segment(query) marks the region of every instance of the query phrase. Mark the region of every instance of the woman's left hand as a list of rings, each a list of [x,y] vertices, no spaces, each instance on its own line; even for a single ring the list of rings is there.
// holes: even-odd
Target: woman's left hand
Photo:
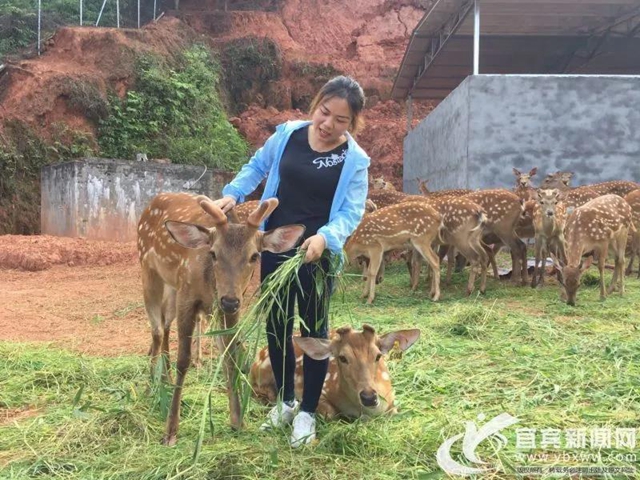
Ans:
[[[310,237],[302,244],[301,249],[306,250],[305,263],[309,263],[317,260],[320,258],[326,247],[326,243],[324,237],[321,235],[317,234]]]

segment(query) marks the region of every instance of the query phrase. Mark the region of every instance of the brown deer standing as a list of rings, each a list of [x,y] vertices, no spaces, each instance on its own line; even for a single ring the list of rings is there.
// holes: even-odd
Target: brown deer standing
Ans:
[[[513,191],[521,198],[522,198],[526,201],[532,199],[534,194],[534,189],[531,182],[532,177],[536,175],[537,171],[537,167],[533,167],[528,173],[522,173],[517,169],[513,167],[513,172],[516,178],[516,185]]]
[[[440,280],[439,259],[432,249],[431,245],[439,236],[442,225],[441,215],[432,207],[423,202],[408,202],[379,209],[364,216],[361,222],[346,243],[345,250],[350,264],[354,264],[358,257],[362,256],[368,259],[368,267],[363,294],[369,304],[373,302],[375,295],[375,287],[377,275],[382,263],[384,252],[411,246],[421,254],[432,269],[434,274],[432,281],[430,295],[433,301],[437,301],[440,296]]]
[[[152,373],[161,349],[168,367],[170,325],[175,316],[178,323],[178,342],[177,377],[163,443],[170,446],[175,444],[178,430],[182,389],[191,358],[191,342],[197,316],[213,314],[214,304],[225,330],[236,325],[244,294],[262,250],[278,253],[292,249],[303,233],[305,228],[300,225],[285,226],[263,233],[258,230],[260,224],[278,205],[277,199],[270,199],[264,202],[241,224],[230,224],[222,211],[209,198],[181,193],[164,193],[155,197],[144,211],[138,225],[138,249],[141,266],[144,301],[152,330],[151,361]],[[237,345],[231,344],[232,335],[217,337],[220,353],[227,351],[224,361],[232,429],[242,428],[242,418],[240,402],[235,387],[237,372]],[[162,300],[168,291],[175,296],[175,305]]]
[[[632,217],[634,226],[638,229],[640,226],[640,190],[635,190],[625,196],[624,198],[630,206],[632,210]],[[628,244],[630,252],[630,257],[628,266],[625,273],[627,274],[631,274],[634,260],[637,255],[640,259],[640,230],[637,230],[631,233]],[[638,278],[640,278],[640,266],[639,264],[638,273]]]
[[[303,358],[304,353],[317,360],[330,358],[329,365],[318,406],[317,413],[328,419],[336,417],[358,418],[362,416],[373,417],[388,413],[395,413],[394,394],[389,372],[385,363],[384,355],[391,350],[396,342],[402,351],[408,349],[420,337],[420,330],[415,329],[394,331],[378,337],[373,327],[364,324],[362,332],[357,332],[348,327],[342,327],[331,333],[330,340],[310,338],[294,337],[294,347],[296,359],[295,382],[294,380],[296,398],[301,399],[304,379]],[[250,370],[250,382],[256,395],[260,398],[272,403],[276,401],[276,385],[267,348],[262,348]]]
[[[511,280],[516,284],[521,283],[525,286],[528,282],[528,278],[526,262],[526,246],[516,233],[516,229],[523,213],[523,206],[522,201],[516,194],[504,189],[495,189],[491,190],[482,190],[468,194],[464,198],[469,199],[484,209],[486,221],[483,226],[484,236],[482,241],[486,244],[495,244],[502,243],[510,248],[512,259],[512,275]],[[499,278],[493,254],[489,252],[495,278]]]
[[[536,192],[535,199],[531,201],[533,213],[533,224],[535,231],[535,255],[534,272],[532,277],[531,286],[544,285],[544,280],[546,268],[546,262],[549,252],[553,252],[555,256],[565,261],[565,247],[564,228],[566,221],[566,207],[559,200],[560,192],[556,189],[541,189]],[[542,260],[542,267],[538,266]]]
[[[473,291],[475,286],[475,279],[479,269],[481,277],[480,286],[480,292],[484,293],[486,289],[486,276],[488,260],[487,254],[482,244],[483,231],[482,227],[485,221],[484,209],[467,198],[446,197],[432,198],[413,195],[407,197],[406,201],[422,201],[432,206],[443,217],[442,244],[450,247],[447,252],[448,260],[446,282],[450,283],[455,257],[455,252],[461,253],[471,264],[471,269],[468,281],[466,294],[470,295]],[[412,290],[416,288],[419,280],[421,256],[412,254],[408,262],[410,273]]]
[[[613,250],[615,258],[615,266],[611,283],[608,289],[608,293],[612,292],[619,281],[620,295],[624,294],[624,273],[625,251],[628,232],[637,230],[633,227],[631,207],[623,198],[617,195],[612,194],[599,197],[574,210],[568,217],[565,230],[567,263],[559,262],[562,278],[562,287],[569,305],[575,306],[577,293],[580,283],[580,278],[583,270],[579,264],[584,253],[592,250],[597,254],[600,277],[600,298],[605,300],[606,294],[604,276],[605,264],[609,248]]]

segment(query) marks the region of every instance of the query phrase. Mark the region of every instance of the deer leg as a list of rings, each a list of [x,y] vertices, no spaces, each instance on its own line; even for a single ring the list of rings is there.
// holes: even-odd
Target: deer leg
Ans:
[[[492,268],[493,274],[494,279],[498,280],[500,279],[496,261],[495,258],[495,253],[496,253],[492,245],[491,248],[489,245],[483,244],[483,247],[490,263]]]
[[[383,260],[383,253],[381,249],[379,250],[372,250],[370,256],[369,268],[368,275],[368,281],[369,289],[367,299],[367,304],[372,304],[375,297],[375,281],[378,271]]]
[[[238,362],[239,354],[238,343],[234,341],[233,335],[225,335],[227,336],[218,337],[217,341],[220,353],[226,355],[223,361],[224,365],[230,413],[230,421],[232,429],[239,430],[243,427],[243,418],[238,386],[239,374],[241,371],[241,367]],[[225,328],[232,328],[238,319],[230,319],[230,322],[225,318]]]
[[[540,262],[542,246],[541,245],[541,238],[537,237],[535,240],[535,253],[534,268],[534,272],[531,281],[531,287],[534,288],[537,286],[538,280],[539,262]]]
[[[478,259],[478,255],[470,245],[465,245],[463,239],[463,242],[458,242],[457,248],[460,253],[467,259],[471,261],[471,266],[467,286],[466,293],[468,297],[473,291],[475,284],[475,279],[477,275],[477,267],[480,267]],[[486,264],[485,266],[485,278],[486,276]]]
[[[423,257],[428,262],[433,274],[430,294],[433,301],[437,301],[440,296],[440,265],[439,258],[432,249],[429,239],[418,238],[414,238],[410,241],[415,248]]]
[[[539,282],[540,286],[544,286],[545,281],[546,267],[546,262],[550,249],[549,239],[545,239],[544,243],[541,250],[541,264]],[[525,260],[526,263],[526,257]],[[535,271],[534,274],[535,277]]]
[[[600,299],[605,301],[606,297],[605,280],[604,276],[606,259],[606,253],[608,250],[608,245],[605,245],[599,253],[598,258],[598,267],[600,275]]]
[[[375,278],[376,278],[376,282],[375,280],[376,285],[377,285],[383,282],[386,264],[389,260],[389,258],[383,255],[383,259],[381,263]]]
[[[162,306],[164,286],[163,282],[159,276],[154,272],[143,268],[142,273],[143,295],[145,307],[151,328],[152,341],[149,352],[151,358],[150,367],[150,375],[152,379],[154,378],[156,365],[163,341],[163,335],[169,335],[165,331],[162,312]]]
[[[171,376],[170,355],[169,348],[169,340],[171,325],[176,315],[176,290],[165,285],[162,312],[162,318],[164,331],[162,341],[162,354],[165,364],[165,370],[163,373],[163,380],[170,382],[172,381]]]
[[[178,357],[176,365],[177,375],[170,412],[168,417],[165,435],[163,439],[163,444],[167,446],[172,446],[176,444],[179,423],[182,388],[186,374],[190,365],[191,359],[191,352],[192,338],[195,325],[197,312],[195,311],[193,305],[188,304],[178,306]]]
[[[415,291],[419,283],[420,276],[422,264],[422,258],[412,247],[409,252],[409,259],[408,264],[410,275],[410,280],[411,290]]]
[[[454,268],[455,258],[456,251],[454,245],[448,245],[447,252],[447,271],[445,281],[446,286],[451,284],[453,268]]]

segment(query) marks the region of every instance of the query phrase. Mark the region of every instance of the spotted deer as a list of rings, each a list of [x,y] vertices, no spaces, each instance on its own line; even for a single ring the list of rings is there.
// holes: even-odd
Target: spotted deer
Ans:
[[[486,221],[483,225],[483,243],[488,244],[497,244],[501,243],[509,247],[511,251],[513,272],[511,278],[514,283],[520,283],[524,285],[528,283],[528,278],[526,262],[526,246],[516,233],[516,228],[523,214],[523,204],[521,199],[510,191],[502,189],[494,189],[490,190],[482,190],[465,195],[464,198],[469,199],[484,209]],[[490,251],[489,256],[491,260],[495,278],[499,278],[496,264]]]
[[[563,202],[567,209],[573,209],[583,205],[588,202],[600,196],[601,195],[588,186],[580,186],[582,187],[571,188],[564,190],[560,190],[560,200]]]
[[[640,259],[640,232],[638,229],[637,231],[631,232],[628,243],[628,247],[630,255],[629,263],[625,273],[628,275],[631,274],[634,260],[637,255]],[[640,190],[634,190],[624,197],[625,201],[629,204],[632,210],[632,219],[633,223],[636,228],[640,227]],[[638,278],[640,278],[640,266],[639,264],[638,273]]]
[[[532,216],[535,233],[535,255],[534,272],[531,281],[531,286],[544,285],[544,280],[546,268],[546,262],[549,252],[553,252],[556,257],[565,261],[565,246],[564,229],[567,215],[565,206],[560,200],[560,192],[556,189],[539,189],[535,195],[535,199],[531,201],[532,207]],[[541,268],[538,266],[542,262]]]
[[[369,190],[368,198],[380,209],[392,205],[396,204],[402,201],[406,195],[405,193],[393,190]]]
[[[345,249],[349,263],[353,264],[358,257],[362,256],[368,259],[368,266],[363,294],[368,303],[372,303],[375,297],[375,289],[376,279],[385,252],[411,246],[423,256],[433,271],[430,295],[433,301],[437,301],[440,296],[440,274],[438,257],[434,252],[431,245],[439,237],[442,226],[442,217],[434,208],[423,202],[408,202],[381,208],[369,214],[365,215],[356,229],[346,242]]]
[[[571,181],[573,177],[573,172],[565,171],[557,171],[559,172],[551,173],[547,174],[545,178],[541,183],[539,188],[546,189],[551,189],[556,188],[560,190],[564,190],[571,187]]]
[[[605,300],[607,293],[612,293],[618,281],[621,296],[624,292],[624,273],[625,251],[628,232],[636,233],[636,229],[633,224],[631,207],[621,196],[609,194],[597,198],[577,208],[569,215],[565,229],[566,245],[566,265],[562,260],[558,261],[561,272],[563,295],[569,305],[575,306],[577,294],[583,269],[580,264],[582,255],[586,252],[593,250],[597,254],[600,277],[600,298]],[[605,290],[604,272],[605,268],[605,263],[609,249],[613,250],[615,261],[615,266],[610,286]]]
[[[374,178],[371,181],[372,190],[387,190],[394,191],[396,190],[392,183],[385,180],[383,176],[378,177]]]
[[[514,167],[513,172],[516,178],[516,185],[513,191],[521,198],[523,198],[525,201],[530,200],[533,198],[535,190],[531,182],[532,177],[536,175],[537,171],[537,167],[533,167],[528,173],[523,173]]]
[[[442,217],[443,223],[442,236],[442,244],[449,247],[447,251],[448,261],[446,283],[450,283],[455,257],[455,252],[459,252],[472,264],[467,286],[467,296],[474,291],[476,274],[480,271],[480,292],[484,293],[486,289],[486,276],[488,260],[487,254],[482,244],[483,226],[485,219],[484,209],[467,198],[447,197],[439,197],[435,198],[413,195],[407,196],[406,201],[422,201],[432,206]],[[421,263],[421,255],[412,255],[408,262],[412,289],[416,288],[418,283]]]
[[[267,232],[259,232],[259,225],[279,204],[275,198],[261,203],[242,224],[230,224],[222,210],[207,197],[180,193],[164,193],[156,196],[142,214],[138,226],[138,252],[141,265],[144,302],[152,330],[151,367],[153,371],[161,350],[168,366],[170,324],[175,316],[178,324],[178,344],[177,377],[163,443],[170,446],[175,444],[178,430],[182,389],[191,358],[191,342],[196,320],[200,315],[210,316],[215,309],[224,329],[229,329],[236,325],[244,294],[262,250],[278,253],[291,249],[305,232],[302,225],[289,225]],[[224,362],[232,428],[239,429],[242,425],[240,400],[234,388],[237,372],[235,365],[238,347],[229,335],[217,337],[220,353],[227,351]],[[167,293],[175,296],[175,304],[165,301]]]
[[[587,186],[596,192],[600,195],[613,194],[623,197],[628,194],[640,188],[639,184],[635,182],[618,180],[602,182],[594,184]]]
[[[384,356],[397,344],[398,348],[403,351],[409,348],[420,337],[420,329],[401,330],[378,336],[373,327],[364,324],[361,332],[353,330],[349,327],[343,327],[332,332],[330,340],[312,338],[294,337],[294,350],[296,358],[296,367],[294,379],[295,395],[300,400],[302,396],[304,375],[303,368],[303,353],[316,360],[329,358],[329,364],[317,410],[318,413],[328,419],[336,417],[356,418],[361,417],[373,417],[388,413],[396,413],[394,392]],[[256,396],[271,403],[276,401],[276,386],[267,348],[263,348],[259,352],[250,372],[250,382]]]

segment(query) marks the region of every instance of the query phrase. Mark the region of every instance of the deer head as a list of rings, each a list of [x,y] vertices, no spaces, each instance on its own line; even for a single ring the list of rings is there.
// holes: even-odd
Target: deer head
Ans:
[[[560,200],[560,193],[558,189],[540,189],[536,191],[535,198],[537,202],[543,216],[550,218],[554,217],[556,209],[556,206]]]
[[[333,340],[320,339],[308,337],[295,337],[294,341],[307,355],[316,360],[321,360],[333,357],[337,359],[342,391],[352,403],[359,404],[365,408],[375,408],[380,404],[381,400],[375,388],[376,377],[382,357],[392,349],[397,342],[399,348],[404,351],[410,347],[420,337],[420,331],[416,329],[395,331],[378,337],[373,327],[365,324],[362,332],[353,331],[350,327],[345,327],[335,330],[337,334]]]
[[[537,171],[537,167],[533,167],[528,173],[522,173],[517,169],[513,167],[513,172],[516,178],[516,187],[525,188],[532,187],[531,178],[536,175]]]
[[[165,222],[165,227],[176,242],[189,249],[208,249],[212,263],[212,268],[204,268],[204,277],[213,276],[219,306],[226,314],[234,314],[239,310],[243,294],[263,250],[279,253],[289,250],[296,244],[304,232],[305,227],[301,225],[289,225],[266,232],[258,231],[260,224],[279,205],[276,198],[269,199],[262,203],[252,212],[244,223],[238,224],[229,223],[225,214],[208,197],[200,196],[198,201],[202,209],[214,219],[214,227],[207,228],[200,225],[169,220]]]

